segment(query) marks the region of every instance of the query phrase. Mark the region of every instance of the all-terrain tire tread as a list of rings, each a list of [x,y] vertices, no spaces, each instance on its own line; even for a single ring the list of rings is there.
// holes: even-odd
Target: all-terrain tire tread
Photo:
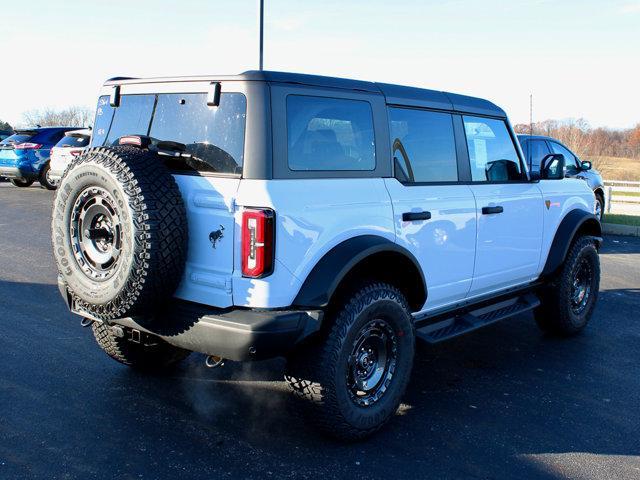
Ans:
[[[389,418],[370,428],[357,428],[350,424],[340,411],[334,381],[343,340],[361,312],[374,302],[381,300],[391,300],[399,303],[406,312],[410,311],[406,298],[396,287],[385,283],[376,282],[368,284],[355,293],[337,316],[328,334],[297,353],[288,361],[285,378],[294,395],[299,399],[302,406],[308,410],[309,417],[316,426],[325,433],[343,440],[352,441],[359,440],[373,434],[383,426]],[[408,373],[405,378],[399,377],[400,381],[405,383],[402,390],[406,388],[409,378]]]

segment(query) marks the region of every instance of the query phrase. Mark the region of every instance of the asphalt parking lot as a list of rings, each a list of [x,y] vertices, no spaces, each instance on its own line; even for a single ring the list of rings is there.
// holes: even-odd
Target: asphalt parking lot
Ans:
[[[69,314],[55,286],[56,275],[49,239],[51,193],[37,187],[21,189],[0,182],[0,478],[92,479],[227,478],[612,478],[640,478],[640,238],[607,237],[602,253],[601,299],[590,327],[579,337],[565,340],[543,337],[528,314],[435,347],[420,347],[405,402],[393,422],[373,439],[354,445],[337,443],[319,435],[296,416],[282,380],[282,360],[247,364],[228,363],[223,369],[205,369],[203,356],[193,354],[185,363],[165,375],[145,376],[113,362],[96,346],[89,329],[81,329],[79,319]]]

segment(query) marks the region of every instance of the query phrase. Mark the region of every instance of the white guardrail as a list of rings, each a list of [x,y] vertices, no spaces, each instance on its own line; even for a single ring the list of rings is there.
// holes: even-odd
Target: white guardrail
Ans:
[[[606,213],[612,213],[612,206],[614,210],[624,209],[627,210],[640,210],[640,182],[636,181],[604,180],[606,199],[605,197]]]

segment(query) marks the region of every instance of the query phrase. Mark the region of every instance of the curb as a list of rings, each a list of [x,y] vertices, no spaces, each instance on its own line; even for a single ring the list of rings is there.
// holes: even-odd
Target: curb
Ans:
[[[640,236],[640,227],[636,226],[624,225],[608,223],[603,223],[602,226],[603,233],[615,235],[636,236],[636,237]]]

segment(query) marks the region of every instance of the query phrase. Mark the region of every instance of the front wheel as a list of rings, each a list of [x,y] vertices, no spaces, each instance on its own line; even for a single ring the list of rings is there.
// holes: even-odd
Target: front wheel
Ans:
[[[311,344],[304,346],[288,359],[285,378],[293,391],[308,411],[310,419],[327,434],[345,440],[356,440],[366,437],[381,428],[395,414],[407,386],[412,368],[415,346],[414,333],[407,301],[398,288],[382,283],[371,283],[356,291],[337,312],[332,328]]]
[[[15,178],[17,179],[12,179],[10,180],[13,185],[17,187],[25,188],[31,186],[34,182],[34,180],[20,179]]]
[[[546,332],[567,336],[576,334],[586,327],[591,317],[596,304],[599,292],[600,272],[600,264],[597,250],[592,238],[585,236],[577,239],[570,248],[564,263],[556,274],[540,292],[541,304],[534,312],[535,319],[540,328]]]
[[[594,213],[596,217],[601,223],[603,222],[604,212],[604,205],[605,205],[603,196],[601,194],[597,193],[595,196],[595,211]]]

